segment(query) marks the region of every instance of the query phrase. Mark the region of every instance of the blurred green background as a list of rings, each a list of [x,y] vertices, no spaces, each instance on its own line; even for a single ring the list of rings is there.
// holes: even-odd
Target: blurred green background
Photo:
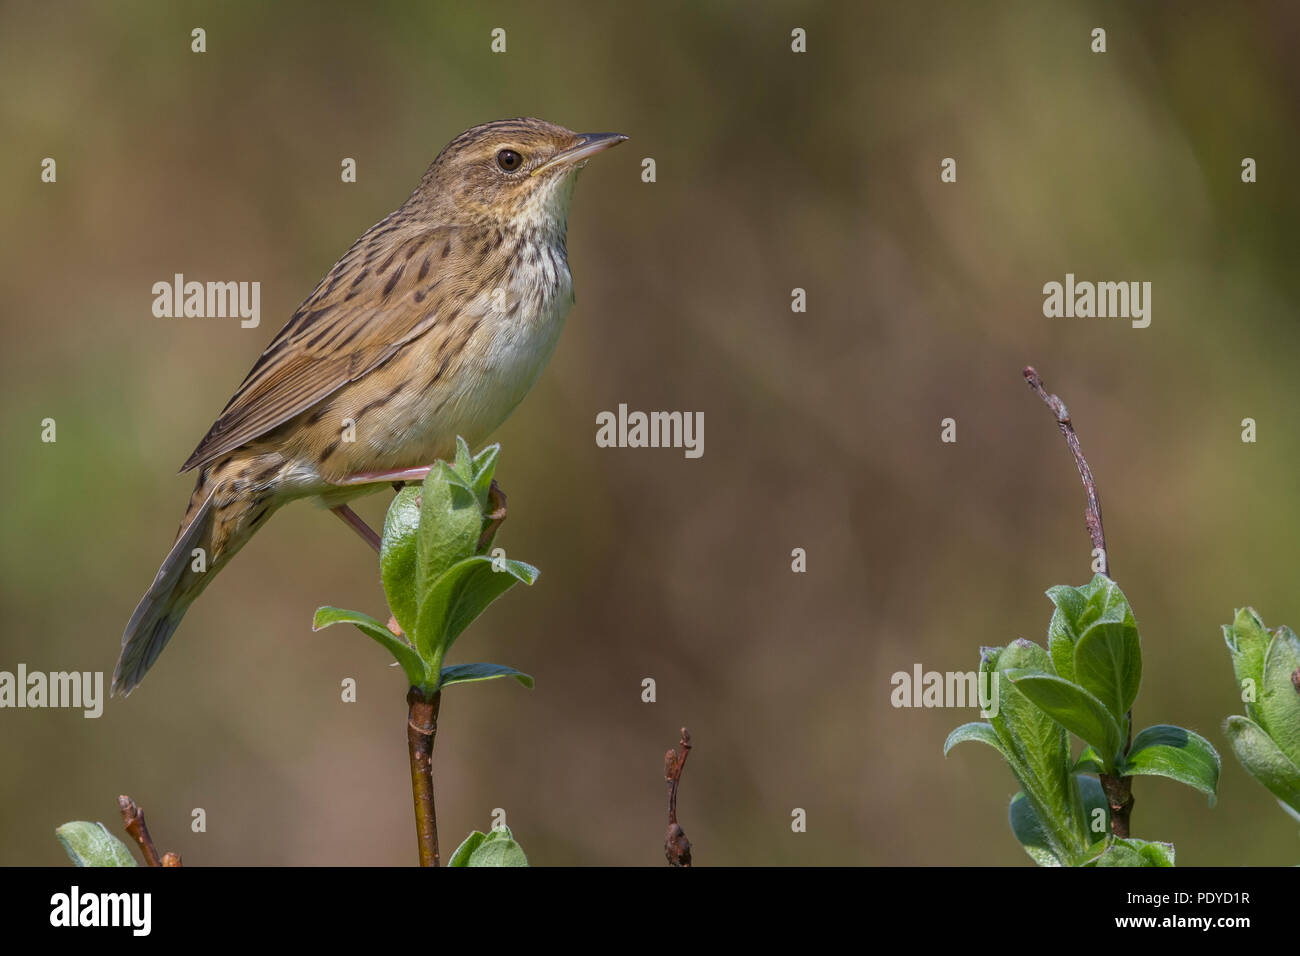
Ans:
[[[1176,842],[1180,864],[1296,864],[1297,828],[1226,751],[1222,719],[1241,710],[1219,627],[1249,603],[1272,625],[1298,624],[1295,389],[1300,62],[1292,51],[1300,10],[1294,3],[622,4],[6,3],[0,12],[3,428],[0,668],[112,670],[123,626],[170,545],[194,480],[174,473],[280,324],[358,234],[404,200],[438,149],[467,126],[521,114],[632,137],[581,175],[568,231],[578,302],[549,370],[498,436],[511,514],[499,543],[544,571],[537,587],[511,592],[458,644],[454,659],[508,662],[536,676],[532,693],[506,681],[448,690],[434,762],[444,852],[502,807],[534,864],[663,865],[663,754],[686,724],[697,743],[682,783],[679,814],[699,864],[1029,864],[1005,823],[1014,780],[992,750],[940,751],[947,732],[974,711],[892,709],[892,672],[974,669],[980,646],[1046,637],[1049,586],[1091,577],[1079,478],[1049,414],[1020,379],[1031,362],[1069,405],[1101,489],[1114,573],[1137,610],[1146,664],[1136,724],[1177,723],[1206,734],[1225,755],[1219,806],[1164,779],[1138,779],[1134,835]],[[52,829],[67,819],[101,819],[120,834],[115,797],[128,792],[144,807],[158,843],[194,864],[406,864],[415,861],[401,676],[362,635],[308,627],[318,604],[383,610],[374,556],[330,516],[302,503],[282,510],[199,600],[141,690],[91,721],[72,711],[0,711],[0,864],[67,864]],[[1152,324],[1043,318],[1041,286],[1070,272],[1082,279],[1152,281]],[[618,407],[705,412],[705,454],[595,447],[595,414]],[[262,324],[152,317],[152,283],[186,278],[262,281]],[[958,159],[958,183],[939,182],[941,158]],[[39,182],[43,157],[57,158],[58,184]],[[1258,160],[1259,183],[1240,182],[1242,157]],[[341,158],[357,159],[359,182],[340,183]],[[939,421],[957,419],[958,443],[941,444]],[[1108,53],[1089,52],[1094,26],[1108,30]],[[508,53],[489,52],[492,28],[506,28]],[[794,26],[808,30],[808,53],[790,53]],[[791,313],[791,288],[807,289],[808,313]],[[342,678],[359,681],[358,702],[340,702]],[[1258,420],[1258,444],[1240,442],[1245,416]],[[808,573],[790,572],[793,547],[807,549]],[[44,417],[57,419],[57,444],[39,441]],[[808,833],[790,832],[793,807],[807,810]],[[189,52],[195,26],[207,29],[207,53]],[[658,681],[658,703],[640,702],[645,676]],[[657,160],[657,183],[641,182],[641,158]],[[377,524],[389,495],[359,506]],[[207,833],[190,832],[194,807],[207,811]]]

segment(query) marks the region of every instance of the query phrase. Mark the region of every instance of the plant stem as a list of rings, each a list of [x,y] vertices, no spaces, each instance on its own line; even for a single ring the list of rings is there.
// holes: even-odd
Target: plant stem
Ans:
[[[673,867],[692,867],[691,844],[677,821],[676,805],[678,789],[683,768],[692,746],[691,738],[688,729],[684,727],[681,729],[680,752],[670,749],[665,756],[665,773],[668,801],[668,825],[665,842],[665,852],[669,865]]]
[[[1131,791],[1132,777],[1115,777],[1099,773],[1099,779],[1109,804],[1112,834],[1116,837],[1126,838],[1130,835],[1129,825],[1131,812],[1135,801]]]
[[[148,867],[159,867],[164,865],[146,825],[143,813],[129,796],[122,794],[119,798],[119,807],[127,833],[136,841]]]
[[[1100,502],[1094,478],[1082,452],[1079,440],[1074,430],[1067,407],[1058,396],[1047,392],[1033,366],[1024,368],[1023,374],[1029,386],[1054,413],[1059,427],[1075,460],[1084,488],[1087,499],[1085,519],[1093,546],[1100,551],[1100,573],[1111,578],[1108,553],[1106,549]]]
[[[1066,405],[1057,395],[1048,393],[1036,370],[1031,365],[1022,371],[1027,384],[1051,410],[1073,456],[1083,484],[1087,501],[1085,520],[1094,549],[1098,551],[1100,573],[1110,579],[1109,555],[1106,548],[1100,501],[1094,478],[1082,451]],[[1134,803],[1131,778],[1099,774],[1099,779],[1107,799],[1110,811],[1111,829],[1115,837],[1128,838],[1131,813]],[[1131,744],[1132,711],[1128,713],[1129,737],[1125,752]]]
[[[432,775],[432,757],[440,703],[440,690],[428,695],[413,685],[407,693],[408,713],[407,735],[420,867],[438,867],[440,863],[437,835]]]

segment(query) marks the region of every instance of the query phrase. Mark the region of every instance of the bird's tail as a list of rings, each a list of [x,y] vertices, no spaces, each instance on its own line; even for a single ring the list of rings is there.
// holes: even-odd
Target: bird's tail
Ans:
[[[265,496],[252,493],[248,484],[238,473],[238,467],[247,464],[228,459],[203,470],[177,538],[154,581],[137,606],[122,636],[122,650],[113,676],[112,693],[126,696],[136,687],[159,656],[192,603],[222,567],[239,550],[274,507]]]

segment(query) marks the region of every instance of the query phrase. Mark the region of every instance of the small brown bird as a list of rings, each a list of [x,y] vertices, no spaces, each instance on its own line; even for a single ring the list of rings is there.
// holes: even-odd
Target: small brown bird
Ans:
[[[574,298],[566,251],[567,214],[576,174],[589,157],[628,138],[618,133],[579,134],[539,119],[523,118],[480,125],[456,137],[437,155],[408,201],[361,236],[312,292],[271,342],[181,470],[198,469],[198,480],[175,543],[125,629],[112,691],[126,695],[139,684],[200,592],[278,507],[294,498],[317,497],[376,545],[373,533],[346,506],[346,501],[396,481],[419,479],[436,460],[452,458],[458,434],[476,446],[502,423],[534,384],[552,353]]]

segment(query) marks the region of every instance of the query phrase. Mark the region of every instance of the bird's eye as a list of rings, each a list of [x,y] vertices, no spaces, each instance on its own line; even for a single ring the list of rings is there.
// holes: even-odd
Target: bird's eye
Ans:
[[[505,172],[514,172],[521,168],[523,164],[523,158],[520,153],[510,149],[501,149],[496,156],[498,166]]]

